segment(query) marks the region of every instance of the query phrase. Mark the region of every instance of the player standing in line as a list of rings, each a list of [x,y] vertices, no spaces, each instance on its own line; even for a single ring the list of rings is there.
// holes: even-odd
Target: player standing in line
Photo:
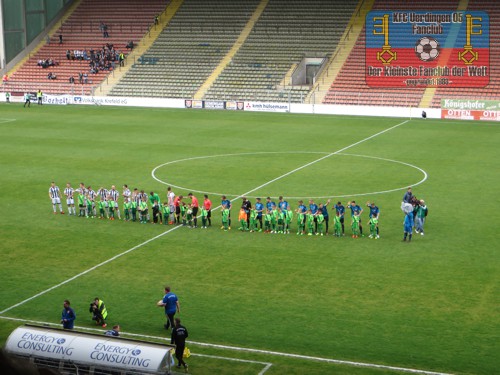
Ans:
[[[315,216],[312,212],[311,210],[308,210],[306,215],[307,225],[308,236],[312,236],[315,228]]]
[[[289,205],[287,201],[285,200],[284,200],[283,196],[279,196],[278,207],[279,208],[281,209],[281,212],[283,212],[286,218],[286,214],[288,210]]]
[[[230,217],[230,211],[228,207],[224,204],[222,206],[222,228],[226,231],[227,231],[229,227]]]
[[[171,217],[169,217],[168,225],[169,224],[174,224],[175,220],[175,212],[176,212],[174,203],[175,195],[170,186],[167,189],[167,200]]]
[[[302,231],[305,235],[305,231],[307,216],[306,217],[307,209],[305,205],[304,205],[302,200],[299,200],[298,203],[299,204],[298,206],[297,213],[300,214],[302,213],[304,215],[300,216],[303,220],[302,225],[299,225],[299,227],[302,227]]]
[[[244,195],[242,198],[242,203],[241,208],[245,211],[247,219],[247,228],[249,227],[250,223],[250,210],[252,209],[252,205],[250,201]]]
[[[341,237],[343,234],[343,222],[341,222],[341,216],[340,212],[336,212],[336,214],[334,217],[334,235],[338,237]]]
[[[278,213],[276,205],[273,203],[271,212],[271,233],[277,233],[277,229]]]
[[[108,190],[108,192],[107,199],[106,197],[108,207],[109,215],[109,219],[112,221],[116,220],[115,219],[115,202]]]
[[[175,216],[175,221],[177,225],[181,224],[181,209],[183,196],[181,195],[174,197]]]
[[[158,194],[151,191],[149,197],[148,197],[152,210],[152,219],[153,224],[154,224],[158,223],[158,219],[160,216],[160,220],[161,222],[160,209],[160,198]]]
[[[96,193],[91,187],[90,184],[87,188],[87,195],[86,193],[87,201],[87,208],[88,216],[86,217],[91,216],[89,217],[93,218],[98,215],[96,215],[95,199],[97,194]]]
[[[379,237],[379,227],[378,225],[380,213],[378,206],[376,206],[374,202],[370,203],[371,202],[367,202],[367,207],[369,207],[369,218],[372,219],[372,218],[376,219],[376,232],[375,234],[371,233],[369,237],[372,238],[372,236],[376,238],[377,240]],[[373,221],[371,221],[371,224],[373,224]]]
[[[329,217],[328,208],[327,208],[330,202],[330,200],[329,198],[325,204],[321,203],[320,202],[318,211],[321,212],[324,218],[325,232],[326,235],[328,235],[329,229]]]
[[[123,187],[122,198],[123,196],[124,201],[126,200],[130,200],[131,196],[131,192],[127,184],[124,184]]]
[[[70,183],[67,183],[64,192],[65,197],[66,195],[66,201],[68,209],[69,215],[73,215],[73,213],[76,217],[76,212],[74,202],[74,189],[72,188]]]
[[[286,214],[282,209],[278,207],[277,210],[277,229],[278,233],[282,234],[285,233],[285,216]]]
[[[140,222],[146,224],[147,222],[148,212],[148,208],[147,199],[143,196],[139,204],[138,209],[140,217]]]
[[[316,236],[318,234],[322,236],[324,235],[324,228],[325,218],[322,212],[322,210],[318,209],[316,216],[317,226]]]
[[[319,208],[317,204],[315,203],[313,199],[310,199],[309,202],[309,209],[314,217],[314,232],[313,234],[317,232],[317,218],[316,216]]]
[[[241,207],[239,213],[238,219],[240,223],[240,227],[238,229],[241,231],[246,231],[248,230],[247,223],[248,215],[246,211],[243,207]]]
[[[141,200],[139,194],[139,192],[137,188],[134,188],[131,198],[131,208],[132,220],[134,223],[137,219],[137,210],[139,206],[139,204]]]
[[[339,200],[336,205],[334,207],[336,211],[336,216],[339,216],[339,221],[341,225],[342,231],[342,236],[346,235],[345,234],[344,220],[345,212],[345,208]]]
[[[352,216],[352,238],[358,238],[360,230],[360,220],[359,211],[355,211],[353,215]]]
[[[228,224],[227,228],[224,228],[224,226],[221,227],[221,229],[226,229],[230,230],[231,228],[231,215],[230,211],[232,207],[232,204],[230,200],[225,197],[227,196],[223,195],[222,194],[221,201],[221,207],[223,207],[225,206],[229,213],[228,220]]]
[[[87,192],[84,183],[80,183],[80,184],[79,188],[75,191],[79,194],[78,195],[79,217],[86,217],[88,216],[87,209],[87,200],[86,195],[87,197]]]
[[[116,212],[119,220],[121,220],[121,216],[118,204],[118,199],[120,195],[120,194],[116,189],[114,185],[112,185],[110,192],[109,190],[109,195],[114,202],[114,204],[113,205]]]
[[[290,205],[288,205],[285,221],[285,231],[288,235],[290,233],[291,223],[293,219],[293,212]]]
[[[369,238],[379,239],[379,236],[377,233],[378,225],[378,220],[376,216],[374,216],[369,219],[370,233]]]
[[[203,225],[204,228],[211,226],[211,213],[212,203],[207,194],[205,194],[203,203],[202,210],[204,209],[206,212],[205,218],[206,220],[204,224]],[[203,214],[202,217],[203,219]],[[208,226],[207,224],[208,221]]]
[[[124,216],[124,220],[126,221],[130,221],[132,204],[130,197],[124,197],[123,206]]]
[[[255,208],[256,214],[256,218],[259,222],[260,223],[260,227],[259,232],[262,232],[263,228],[263,220],[264,208],[264,204],[261,202],[261,198],[256,198]]]
[[[191,200],[190,208],[192,211],[193,220],[193,224],[192,228],[197,228],[197,219],[199,207],[199,202],[196,196],[192,195],[194,194],[190,192],[188,195],[188,196]]]
[[[168,203],[168,201],[165,201],[161,207],[162,214],[163,218],[163,225],[168,225],[170,218],[170,207]]]
[[[205,208],[205,204],[203,204],[201,210],[202,229],[206,229],[207,228],[208,214],[209,211]]]
[[[51,200],[53,208],[53,213],[56,214],[56,205],[59,205],[59,209],[61,214],[65,214],[64,213],[61,202],[61,197],[59,187],[55,185],[55,182],[51,182],[51,185],[48,191],[49,197]]]
[[[100,198],[100,205],[99,203],[100,211],[102,208],[105,214],[106,215],[102,215],[102,212],[100,218],[100,219],[107,218],[109,218],[109,209],[107,199],[108,194],[108,190],[102,187],[101,186],[97,192]]]
[[[253,209],[250,209],[249,222],[249,226],[250,232],[256,232],[257,230],[257,213],[255,208],[251,208]]]
[[[147,203],[148,199],[148,195],[146,194],[144,190],[141,190],[139,194],[139,198],[138,207],[144,198]],[[149,223],[150,219],[149,213],[147,210],[146,212],[147,215],[146,218]]]
[[[356,221],[359,228],[359,236],[364,237],[363,233],[361,215],[363,211],[363,209],[358,205],[357,205],[355,201],[351,201],[353,202],[348,202],[348,206],[351,210],[351,217],[354,218],[354,216],[358,216],[358,218]]]
[[[271,222],[272,218],[271,211],[267,209],[266,208],[266,212],[264,216],[264,227],[265,233],[271,233]]]

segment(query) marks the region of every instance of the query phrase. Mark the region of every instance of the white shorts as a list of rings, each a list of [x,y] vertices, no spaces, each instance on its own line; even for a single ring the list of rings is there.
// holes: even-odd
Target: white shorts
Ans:
[[[69,198],[66,200],[67,204],[68,205],[74,205],[74,200],[73,198]]]
[[[51,201],[52,199],[52,204],[60,204],[61,202],[60,198],[52,198]]]

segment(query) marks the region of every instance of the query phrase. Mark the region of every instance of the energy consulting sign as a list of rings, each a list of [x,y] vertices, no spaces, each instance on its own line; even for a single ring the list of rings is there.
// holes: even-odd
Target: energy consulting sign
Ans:
[[[482,11],[433,11],[379,11],[368,12],[366,19],[365,77],[367,85],[374,87],[445,87],[449,88],[464,87],[485,87],[489,82],[490,77],[489,24],[489,15]]]

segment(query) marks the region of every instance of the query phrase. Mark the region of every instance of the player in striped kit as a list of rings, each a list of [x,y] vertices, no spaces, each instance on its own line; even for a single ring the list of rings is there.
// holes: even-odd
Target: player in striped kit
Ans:
[[[109,217],[108,205],[107,200],[108,190],[102,187],[101,186],[97,192],[98,196],[99,194],[100,202],[100,206],[103,207],[105,214],[105,216],[102,215],[102,212],[100,218],[102,219],[108,217]]]
[[[116,190],[115,185],[112,185],[111,190],[108,191],[108,196],[114,201],[113,206],[114,206],[114,210],[117,214],[119,220],[121,220],[121,216],[118,204],[118,198],[120,195],[120,193]]]
[[[76,217],[76,211],[74,203],[74,189],[72,188],[70,183],[67,183],[64,192],[65,197],[66,195],[66,201],[68,209],[69,215],[75,215]]]
[[[61,214],[65,214],[62,208],[61,201],[60,191],[59,187],[55,185],[55,182],[51,182],[51,185],[48,192],[50,198],[52,203],[53,209],[53,213],[56,214],[56,205],[59,205],[59,209]]]

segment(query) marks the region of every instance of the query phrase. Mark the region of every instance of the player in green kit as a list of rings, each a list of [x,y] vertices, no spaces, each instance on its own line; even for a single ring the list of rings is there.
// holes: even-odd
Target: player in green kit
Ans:
[[[81,188],[77,190],[78,194],[79,217],[87,216],[87,206],[85,193],[84,189],[82,190],[82,188]]]
[[[205,229],[207,228],[208,216],[208,211],[205,207],[205,205],[203,205],[201,209],[201,213],[202,227],[200,228]]]
[[[131,212],[132,220],[134,223],[137,219],[137,213],[138,203],[136,199],[132,199],[130,203],[131,207]]]
[[[341,237],[342,235],[342,220],[341,222],[342,217],[340,212],[337,212],[335,216],[334,217],[334,235],[338,237]]]
[[[324,226],[325,220],[324,216],[320,210],[318,210],[316,215],[317,225],[317,230],[316,235],[318,235],[318,234],[322,236],[324,235]]]
[[[377,217],[374,216],[370,218],[369,223],[370,229],[370,233],[369,238],[379,239],[377,228],[378,228],[378,221]]]
[[[185,215],[186,213],[186,224],[191,228],[193,228],[193,212],[191,208],[192,207],[187,207],[186,210]]]
[[[187,207],[185,202],[181,202],[180,206],[180,218],[182,221],[182,225],[185,226],[187,225],[186,219],[187,213]]]
[[[250,232],[258,231],[257,230],[257,213],[255,208],[251,208],[253,209],[250,209],[249,224],[249,228]]]
[[[229,226],[229,221],[230,211],[225,204],[222,207],[222,225],[224,229],[224,231],[227,231]]]
[[[291,223],[293,219],[293,212],[290,205],[288,205],[285,221],[285,231],[288,235],[290,233]]]
[[[282,209],[278,207],[277,210],[277,227],[278,233],[284,233],[285,229],[285,214],[282,210]]]
[[[132,206],[131,202],[129,198],[124,198],[123,207],[125,221],[130,221],[131,206]]]
[[[162,212],[163,220],[163,224],[166,225],[169,223],[170,213],[170,207],[168,203],[169,202],[164,202],[161,208]]]
[[[309,236],[313,235],[314,229],[314,214],[310,211],[312,210],[308,210],[306,216],[306,223],[307,227],[308,235]]]
[[[105,217],[105,202],[101,200],[99,200],[98,203],[99,215],[99,219],[104,219]]]
[[[358,238],[358,237],[360,233],[360,228],[359,226],[360,218],[359,214],[355,213],[352,217],[352,238]]]
[[[115,218],[115,202],[112,198],[111,195],[108,194],[107,200],[108,204],[109,215],[109,219],[113,221]]]
[[[299,209],[295,212],[297,212],[297,222],[298,228],[297,235],[303,235],[305,232],[305,215],[302,211],[302,210]]]
[[[147,223],[148,211],[148,204],[146,198],[147,197],[143,197],[139,204],[138,209],[140,217],[140,223]]]
[[[272,206],[271,217],[271,233],[277,233],[277,229],[278,213],[276,206],[276,205],[273,204]]]
[[[271,223],[272,217],[271,212],[268,208],[264,216],[264,223],[265,233],[270,233],[271,231]]]

